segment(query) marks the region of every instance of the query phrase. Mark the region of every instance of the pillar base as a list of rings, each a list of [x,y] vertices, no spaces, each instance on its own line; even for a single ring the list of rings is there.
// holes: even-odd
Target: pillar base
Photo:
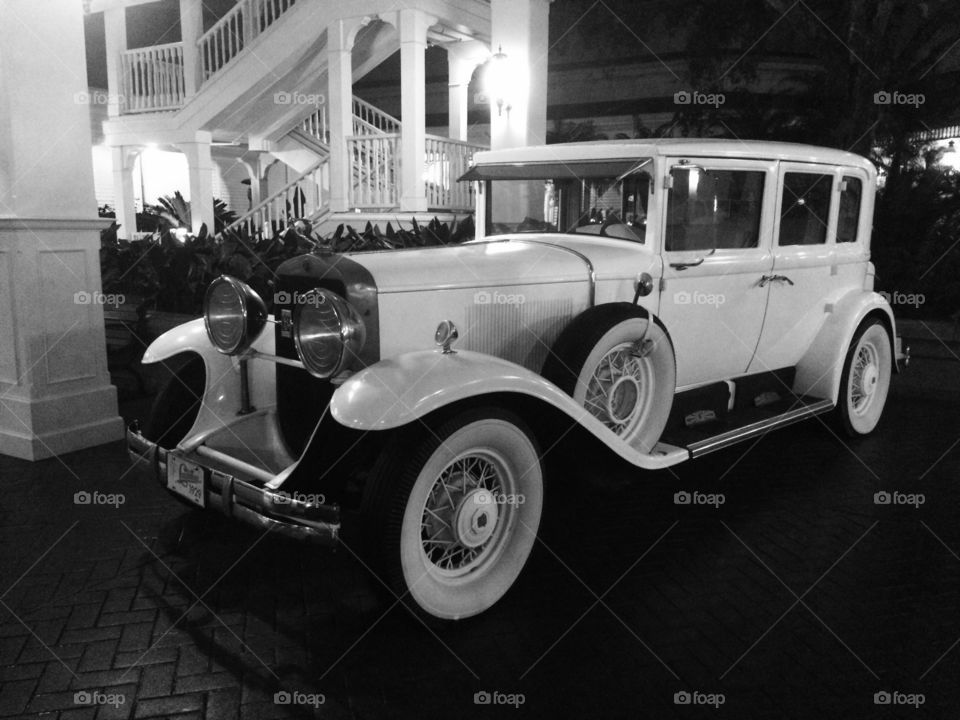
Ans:
[[[111,385],[89,389],[70,395],[28,400],[6,395],[0,403],[0,453],[27,460],[39,460],[119,440],[124,437],[124,421],[119,415],[113,415],[117,406],[116,388]]]

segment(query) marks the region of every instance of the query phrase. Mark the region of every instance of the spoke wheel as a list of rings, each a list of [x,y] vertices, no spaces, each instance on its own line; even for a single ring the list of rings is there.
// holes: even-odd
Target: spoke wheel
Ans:
[[[543,475],[538,451],[533,435],[518,416],[498,408],[483,408],[464,412],[425,433],[411,456],[409,444],[399,445],[393,471],[381,473],[374,484],[368,509],[382,573],[396,596],[426,618],[457,620],[482,613],[503,597],[515,582],[533,548],[542,513],[543,497]]]
[[[573,320],[558,338],[543,368],[543,376],[569,394],[593,416],[619,437],[641,452],[650,452],[660,438],[669,416],[675,390],[675,360],[672,345],[663,327],[649,316],[645,310],[628,303],[614,303],[591,308]]]
[[[652,389],[655,383],[651,359],[639,355],[635,343],[621,343],[602,356],[592,371],[584,389],[583,405],[596,417],[619,436],[628,438],[634,435],[641,421],[649,411],[653,398]]]
[[[842,375],[838,411],[844,430],[851,436],[865,435],[873,431],[880,419],[887,399],[892,371],[892,357],[889,333],[880,320],[873,320],[862,326],[855,335],[846,359]]]

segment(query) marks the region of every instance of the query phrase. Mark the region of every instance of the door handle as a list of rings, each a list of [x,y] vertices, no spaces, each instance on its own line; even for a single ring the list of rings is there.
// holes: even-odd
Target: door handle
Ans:
[[[792,286],[796,285],[790,278],[784,275],[763,275],[759,282],[759,287],[764,287],[767,283],[774,282],[785,282]]]
[[[684,270],[691,267],[695,267],[701,265],[706,258],[714,254],[716,250],[716,246],[703,256],[701,256],[698,260],[690,262],[682,262],[670,263],[670,267],[679,270]]]

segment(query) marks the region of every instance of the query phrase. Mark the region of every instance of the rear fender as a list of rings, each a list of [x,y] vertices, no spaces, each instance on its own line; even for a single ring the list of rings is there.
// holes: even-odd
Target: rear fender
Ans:
[[[868,315],[876,314],[886,319],[891,337],[891,357],[896,358],[894,343],[896,328],[892,311],[886,300],[879,293],[855,290],[828,306],[828,316],[811,346],[798,364],[794,386],[794,393],[832,400],[836,404],[839,398],[840,382],[844,363],[854,333]]]
[[[497,357],[472,351],[460,351],[445,354],[439,349],[404,354],[375,364],[350,377],[332,396],[330,408],[332,417],[343,426],[359,430],[388,430],[402,427],[453,403],[496,393],[511,393],[534,398],[561,411],[600,440],[620,456],[637,466],[648,469],[660,469],[688,459],[687,451],[658,445],[651,454],[639,452],[618,438],[615,434],[555,385],[524,367]]]

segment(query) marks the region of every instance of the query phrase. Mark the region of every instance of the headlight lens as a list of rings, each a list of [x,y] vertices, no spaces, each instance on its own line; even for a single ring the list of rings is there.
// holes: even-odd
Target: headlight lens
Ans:
[[[356,310],[344,299],[332,291],[317,288],[299,296],[294,312],[294,337],[299,356],[305,367],[315,377],[324,379],[332,377],[351,365],[359,355],[366,338],[365,325]]]
[[[222,276],[211,283],[206,292],[204,302],[204,320],[208,336],[213,345],[222,353],[230,355],[237,354],[247,349],[263,330],[267,316],[266,306],[258,294],[246,284],[230,276]]]

